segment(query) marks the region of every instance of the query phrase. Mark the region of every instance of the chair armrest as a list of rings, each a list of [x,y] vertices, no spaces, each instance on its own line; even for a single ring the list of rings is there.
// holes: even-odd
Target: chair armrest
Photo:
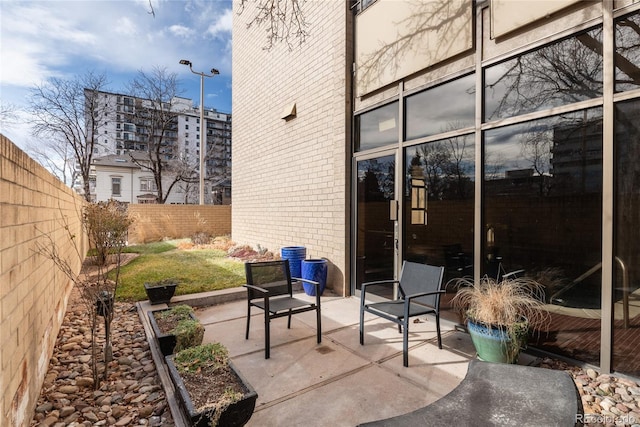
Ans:
[[[264,294],[265,297],[268,296],[269,292],[268,290],[254,285],[244,284],[243,287],[251,289],[261,293]]]
[[[293,277],[291,277],[292,280],[299,281],[311,284],[316,288],[315,294],[316,300],[316,304],[319,309],[320,306],[320,292],[319,288],[320,284],[319,282],[301,278]]]
[[[368,282],[364,283],[361,284],[361,306],[365,306],[365,301],[366,287],[372,285],[387,285],[396,284],[400,282],[398,280],[388,279],[389,280],[384,280]]]
[[[311,284],[315,286],[316,288],[321,285],[320,284],[319,282],[301,278],[295,277],[291,277],[291,280],[294,281],[299,281]]]
[[[370,285],[386,285],[399,283],[399,280],[389,279],[388,280],[384,280],[368,282],[364,283],[361,284],[361,292],[364,292],[366,287]]]
[[[438,291],[434,291],[418,293],[406,296],[404,297],[405,301],[409,301],[416,298],[424,296],[439,294],[443,294],[447,292],[444,290],[440,290]]]

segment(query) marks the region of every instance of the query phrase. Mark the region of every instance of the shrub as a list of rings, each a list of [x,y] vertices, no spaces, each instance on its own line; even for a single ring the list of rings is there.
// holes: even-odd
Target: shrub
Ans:
[[[211,235],[205,232],[196,232],[195,234],[191,236],[191,240],[194,245],[205,245],[210,243],[211,239]]]
[[[176,337],[176,345],[174,351],[178,351],[199,345],[202,343],[204,335],[204,328],[198,320],[194,320],[190,318],[179,322],[174,330],[174,334]]]

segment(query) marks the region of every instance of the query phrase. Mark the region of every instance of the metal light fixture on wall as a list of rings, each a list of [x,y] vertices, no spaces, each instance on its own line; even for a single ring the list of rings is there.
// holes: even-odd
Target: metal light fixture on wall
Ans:
[[[411,225],[427,225],[427,203],[426,182],[423,169],[417,165],[411,165],[411,172]]]
[[[206,152],[206,127],[204,119],[204,77],[212,77],[219,74],[218,70],[214,68],[211,69],[210,74],[206,74],[203,72],[197,72],[193,70],[191,61],[183,59],[178,62],[182,65],[188,65],[191,72],[200,76],[200,147],[199,166],[200,170],[199,174],[200,178],[199,193],[199,204],[204,205],[204,182],[206,171],[204,164],[204,160]]]
[[[427,209],[426,186],[425,180],[418,178],[411,178],[411,224],[418,225],[427,225]]]

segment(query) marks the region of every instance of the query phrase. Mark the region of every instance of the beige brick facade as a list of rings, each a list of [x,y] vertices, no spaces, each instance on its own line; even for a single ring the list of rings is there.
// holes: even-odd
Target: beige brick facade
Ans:
[[[289,50],[285,43],[278,43],[269,51],[265,50],[265,27],[245,27],[255,11],[247,8],[240,16],[234,13],[233,34],[233,172],[232,237],[235,242],[262,246],[277,253],[282,246],[306,246],[308,258],[327,258],[330,267],[327,286],[340,294],[348,293],[348,240],[348,168],[350,153],[349,107],[350,91],[349,65],[351,60],[351,18],[348,1],[313,1],[304,3],[303,12],[310,25],[308,38],[301,46],[295,45]],[[283,111],[295,103],[297,112],[295,119],[283,120]]]
[[[199,232],[205,232],[212,236],[225,236],[231,234],[231,206],[227,205],[159,205],[129,204],[128,209],[129,215],[135,221],[129,229],[128,240],[130,244],[158,241],[164,238],[176,238],[189,237]]]
[[[78,258],[65,229],[65,225],[69,227],[68,233],[82,237],[81,212],[84,200],[29,157],[5,137],[0,134],[0,343],[0,390],[2,398],[0,420],[1,426],[27,426],[30,422],[59,329],[63,319],[72,283],[54,266],[52,261],[37,253],[37,242],[44,243],[43,234],[50,234],[56,242],[61,255],[66,257],[73,269],[79,272],[82,260]],[[87,241],[78,237],[80,253],[86,253]]]

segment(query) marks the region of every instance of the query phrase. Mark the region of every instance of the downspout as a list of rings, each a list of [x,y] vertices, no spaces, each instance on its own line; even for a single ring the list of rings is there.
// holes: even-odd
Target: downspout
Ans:
[[[345,135],[349,137],[345,157],[345,178],[346,182],[345,191],[345,203],[347,207],[347,213],[346,217],[347,231],[345,234],[345,247],[347,251],[345,264],[344,285],[344,295],[347,296],[353,295],[355,291],[355,274],[357,261],[355,255],[355,249],[354,244],[356,235],[353,227],[355,223],[354,213],[354,207],[352,203],[352,195],[354,194],[352,173],[353,157],[353,142],[355,137],[353,124],[354,118],[355,75],[356,71],[355,56],[356,41],[355,32],[357,9],[359,4],[358,0],[351,3],[347,2],[348,12],[347,11],[346,30],[347,42],[345,45],[346,53],[346,81],[349,82],[347,106],[346,111],[347,117],[345,123],[346,124]]]

